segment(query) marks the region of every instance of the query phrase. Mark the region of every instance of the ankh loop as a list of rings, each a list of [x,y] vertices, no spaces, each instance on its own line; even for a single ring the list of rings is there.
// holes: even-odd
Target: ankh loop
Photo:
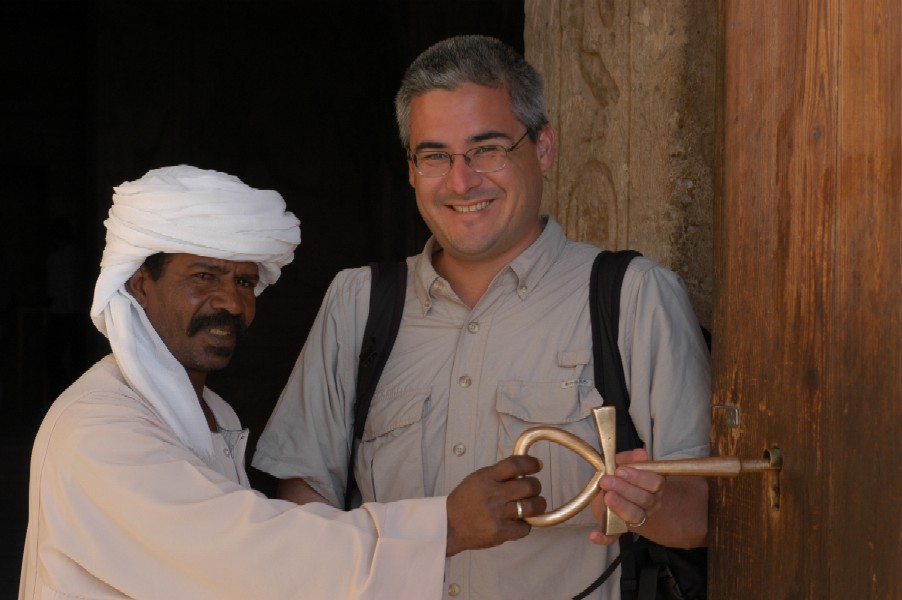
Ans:
[[[603,475],[612,475],[615,469],[614,460],[606,462],[591,445],[581,438],[560,428],[548,426],[539,426],[527,429],[518,438],[513,449],[513,455],[524,455],[535,442],[544,440],[561,445],[577,454],[593,466],[596,472],[581,492],[563,506],[541,515],[526,517],[525,521],[536,527],[547,527],[565,522],[587,507],[600,491],[598,484]],[[601,407],[592,410],[603,456],[615,457],[615,415],[613,407]],[[605,511],[605,522],[601,523],[603,531],[608,535],[626,532],[626,523],[609,509]]]

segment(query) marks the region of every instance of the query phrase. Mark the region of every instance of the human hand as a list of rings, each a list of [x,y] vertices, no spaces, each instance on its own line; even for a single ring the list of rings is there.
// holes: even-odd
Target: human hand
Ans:
[[[661,507],[666,478],[656,473],[643,471],[624,466],[617,468],[614,476],[603,476],[598,485],[603,493],[598,495],[591,504],[592,513],[599,522],[603,521],[607,506],[623,520],[631,530],[645,526],[653,513]],[[647,452],[642,448],[616,454],[617,465],[639,462],[644,462],[648,460]],[[619,535],[605,535],[599,528],[590,532],[589,538],[592,543],[608,546],[618,540]]]
[[[492,547],[507,541],[525,537],[532,527],[521,518],[545,513],[546,501],[540,495],[541,485],[536,477],[525,477],[541,470],[541,461],[533,457],[520,455],[508,457],[491,466],[480,469],[469,475],[452,491],[447,500],[448,527],[446,556],[451,556],[463,550]],[[523,513],[518,515],[518,503]]]

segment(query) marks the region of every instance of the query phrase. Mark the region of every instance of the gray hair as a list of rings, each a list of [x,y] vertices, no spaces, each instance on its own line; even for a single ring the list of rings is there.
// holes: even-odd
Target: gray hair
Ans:
[[[545,108],[542,76],[518,52],[498,39],[479,35],[462,35],[443,40],[433,45],[420,54],[407,69],[395,99],[395,109],[401,143],[404,148],[408,148],[410,139],[410,105],[413,98],[436,89],[452,91],[463,84],[470,83],[493,88],[502,88],[507,91],[514,116],[527,128],[531,139],[535,140],[537,131],[548,122]]]

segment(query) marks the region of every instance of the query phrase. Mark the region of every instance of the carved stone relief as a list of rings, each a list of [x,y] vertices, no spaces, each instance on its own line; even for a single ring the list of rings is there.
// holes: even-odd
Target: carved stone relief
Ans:
[[[712,224],[717,22],[716,4],[699,0],[668,2],[601,0],[525,0],[526,24],[524,35],[527,58],[544,74],[550,121],[556,133],[556,166],[547,173],[543,209],[556,217],[571,237],[609,248],[634,248],[682,275],[701,322],[710,324],[713,262]]]

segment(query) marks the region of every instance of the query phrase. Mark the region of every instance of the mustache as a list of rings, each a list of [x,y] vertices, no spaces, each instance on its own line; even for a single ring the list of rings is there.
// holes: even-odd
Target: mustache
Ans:
[[[492,200],[504,196],[500,189],[493,187],[483,187],[468,191],[464,196],[452,193],[437,196],[436,200],[445,203],[455,201],[473,202],[474,201]]]
[[[245,336],[247,331],[247,326],[242,317],[236,315],[232,315],[227,312],[223,311],[214,314],[197,316],[190,321],[187,332],[189,337],[196,335],[200,330],[212,327],[224,327],[233,329],[239,338]]]

